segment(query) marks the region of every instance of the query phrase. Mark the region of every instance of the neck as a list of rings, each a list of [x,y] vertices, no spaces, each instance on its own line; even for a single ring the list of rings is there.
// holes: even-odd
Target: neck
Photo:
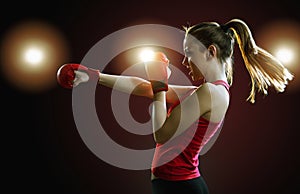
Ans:
[[[222,64],[217,63],[219,64],[210,65],[211,68],[209,69],[208,70],[205,75],[205,80],[208,82],[213,82],[219,80],[223,80],[227,82],[227,78],[225,72],[225,66],[226,65]]]

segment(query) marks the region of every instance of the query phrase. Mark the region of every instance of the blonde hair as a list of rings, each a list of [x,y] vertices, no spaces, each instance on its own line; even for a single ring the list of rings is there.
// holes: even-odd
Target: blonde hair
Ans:
[[[268,94],[268,87],[274,87],[277,92],[283,92],[289,80],[293,80],[293,76],[283,64],[271,54],[265,50],[257,46],[254,40],[250,30],[246,23],[239,19],[233,19],[223,25],[220,25],[214,22],[204,22],[186,29],[186,32],[193,35],[207,47],[212,44],[216,45],[220,56],[218,56],[221,62],[225,62],[227,66],[226,69],[227,78],[230,84],[232,84],[232,66],[227,62],[228,58],[232,58],[234,43],[238,44],[246,68],[251,78],[251,85],[252,83],[250,94],[246,101],[255,102],[255,96],[258,91],[266,95]]]

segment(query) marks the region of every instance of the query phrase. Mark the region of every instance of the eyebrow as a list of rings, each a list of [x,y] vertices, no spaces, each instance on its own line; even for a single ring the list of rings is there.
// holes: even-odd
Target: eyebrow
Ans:
[[[185,53],[190,53],[191,52],[190,47],[185,47],[184,50]]]

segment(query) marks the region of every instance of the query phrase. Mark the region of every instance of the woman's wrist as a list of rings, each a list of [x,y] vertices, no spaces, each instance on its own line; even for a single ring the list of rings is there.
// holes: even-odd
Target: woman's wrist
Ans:
[[[166,91],[158,91],[160,92],[153,93],[153,100],[156,101],[165,101],[166,97]]]
[[[153,93],[155,94],[162,91],[168,91],[168,86],[167,81],[161,80],[163,81],[150,80],[151,85]]]

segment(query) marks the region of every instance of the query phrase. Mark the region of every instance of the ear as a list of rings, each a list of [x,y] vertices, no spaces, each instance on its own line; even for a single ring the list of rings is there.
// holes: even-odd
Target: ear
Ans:
[[[208,51],[209,57],[216,57],[217,55],[217,49],[215,45],[211,45],[208,47]]]

